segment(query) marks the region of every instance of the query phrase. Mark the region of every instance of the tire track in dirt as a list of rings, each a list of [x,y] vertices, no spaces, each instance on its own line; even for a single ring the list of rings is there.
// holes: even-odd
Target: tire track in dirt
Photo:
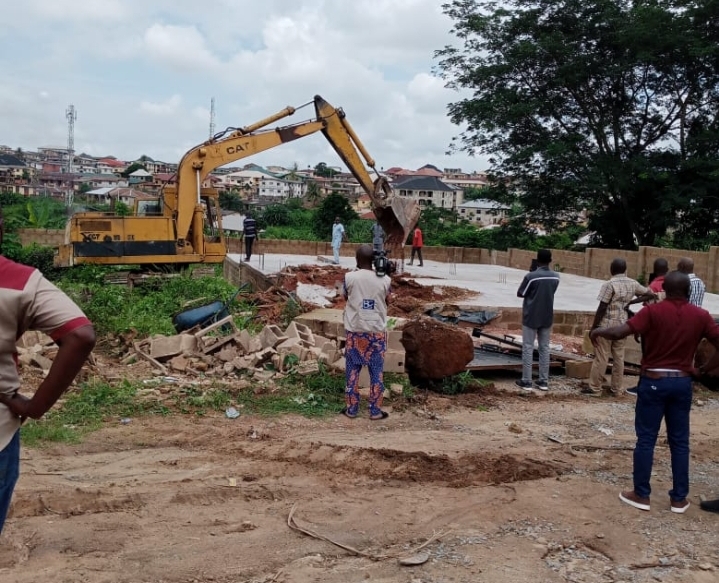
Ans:
[[[365,448],[314,442],[302,443],[291,441],[278,447],[265,447],[261,449],[243,449],[242,454],[255,460],[289,463],[311,468],[315,471],[334,474],[343,473],[365,478],[404,481],[408,482],[440,484],[457,488],[468,486],[494,483],[498,484],[541,479],[560,475],[566,468],[555,462],[508,454],[496,455],[481,453],[469,453],[454,457],[443,454],[435,455],[420,451],[414,452],[383,448]]]

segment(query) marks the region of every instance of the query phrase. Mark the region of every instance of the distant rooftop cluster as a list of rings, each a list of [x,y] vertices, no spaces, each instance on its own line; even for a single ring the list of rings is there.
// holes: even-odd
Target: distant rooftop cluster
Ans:
[[[154,196],[167,184],[175,180],[178,164],[155,160],[145,154],[134,160],[122,160],[110,155],[98,157],[83,153],[76,154],[63,147],[44,146],[32,151],[0,145],[0,191],[11,192],[27,196],[49,196],[62,198],[79,194],[99,203],[106,203],[116,200],[131,205],[137,200]],[[348,197],[362,217],[373,218],[370,199],[352,174],[322,163],[313,168],[300,169],[271,165],[265,167],[250,163],[241,167],[223,167],[210,174],[203,185],[222,192],[235,194],[248,206],[262,206],[298,197],[320,199],[334,192]],[[399,196],[414,199],[422,206],[432,205],[456,211],[476,224],[492,224],[503,219],[506,209],[497,203],[478,206],[480,201],[464,201],[464,192],[468,189],[478,189],[488,185],[487,175],[482,172],[465,172],[458,168],[441,169],[431,163],[414,170],[394,166],[377,172],[389,180],[392,187]]]

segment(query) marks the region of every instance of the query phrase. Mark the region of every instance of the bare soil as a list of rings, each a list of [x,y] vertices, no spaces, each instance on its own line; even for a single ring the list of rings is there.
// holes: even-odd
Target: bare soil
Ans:
[[[390,419],[380,422],[338,416],[317,420],[294,417],[225,419],[224,415],[144,417],[122,426],[116,419],[78,445],[22,450],[22,472],[9,521],[0,541],[0,580],[5,583],[70,582],[341,582],[472,583],[656,581],[709,583],[719,580],[719,517],[698,510],[698,494],[719,495],[717,401],[705,394],[699,395],[704,404],[693,411],[692,506],[684,516],[669,512],[670,466],[665,437],[659,436],[651,512],[641,512],[620,504],[616,494],[630,484],[634,402],[628,397],[594,399],[580,396],[571,381],[555,378],[549,395],[517,393],[513,388],[513,377],[506,376],[480,392],[450,398],[421,393],[410,399],[389,400]],[[294,505],[297,524],[361,552],[363,557],[290,529],[286,521]],[[419,567],[400,566],[397,558],[412,552],[434,535],[439,537],[424,548],[429,560]]]

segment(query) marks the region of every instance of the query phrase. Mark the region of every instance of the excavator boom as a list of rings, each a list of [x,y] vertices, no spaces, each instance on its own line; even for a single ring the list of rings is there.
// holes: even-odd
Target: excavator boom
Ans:
[[[67,266],[80,263],[116,264],[219,262],[223,260],[226,250],[219,209],[219,195],[215,189],[203,187],[203,183],[210,173],[217,168],[280,145],[318,132],[322,133],[372,200],[374,213],[387,236],[387,243],[392,247],[401,247],[419,219],[420,209],[416,201],[399,199],[393,192],[386,179],[377,173],[374,162],[348,122],[342,109],[335,108],[318,95],[314,97],[316,118],[296,124],[266,129],[268,125],[294,114],[296,108],[288,107],[273,115],[243,128],[232,128],[189,150],[178,164],[176,183],[165,187],[156,206],[158,212],[147,216],[120,216],[101,213],[78,213],[71,218],[66,229],[66,241],[56,258],[56,266]],[[373,179],[367,166],[378,176]]]

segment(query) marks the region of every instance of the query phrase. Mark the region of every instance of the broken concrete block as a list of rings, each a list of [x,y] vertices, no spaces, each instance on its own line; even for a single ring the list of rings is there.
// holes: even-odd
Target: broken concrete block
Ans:
[[[298,338],[305,346],[310,347],[315,345],[315,342],[313,334],[311,330],[308,326],[292,321],[285,331],[285,335],[290,338]]]
[[[317,361],[307,361],[300,364],[296,369],[295,373],[303,376],[319,372],[319,366]]]
[[[317,334],[313,332],[314,346],[317,347],[321,348],[328,342],[333,342],[333,341],[326,337]]]
[[[51,360],[45,357],[40,354],[32,354],[31,361],[43,370],[49,370],[53,363]]]
[[[183,334],[171,336],[157,336],[151,339],[150,344],[150,355],[157,360],[165,359],[186,352],[193,352],[196,348],[196,339],[192,335]]]
[[[249,368],[250,363],[250,359],[244,357],[238,356],[231,362],[236,370],[241,371]]]
[[[387,342],[386,346],[387,350],[404,351],[404,348],[401,342],[402,336],[402,332],[400,331],[392,330],[387,332]]]
[[[224,362],[230,362],[239,356],[237,349],[233,346],[226,346],[217,354],[217,358]]]
[[[251,337],[249,333],[246,329],[242,329],[236,337],[238,342],[244,351],[246,353],[251,352],[250,347]]]
[[[35,345],[45,346],[54,344],[54,341],[47,335],[38,331],[26,331],[17,342],[17,347],[28,348]]]
[[[235,368],[232,362],[226,362],[223,367],[223,372],[226,374],[230,374],[234,372]]]
[[[274,348],[283,342],[288,338],[277,325],[268,325],[263,328],[259,336],[259,339],[263,348]]]
[[[253,379],[259,382],[266,382],[272,379],[275,375],[275,373],[271,371],[256,371],[253,376]]]
[[[391,383],[388,388],[391,394],[396,395],[402,395],[403,393],[403,385],[398,383]]]
[[[300,345],[301,342],[299,338],[295,337],[291,337],[276,346],[276,349],[280,352],[289,352],[293,348]]]
[[[250,360],[250,367],[256,367],[270,360],[276,352],[273,348],[266,348],[251,355]]]
[[[263,350],[262,344],[258,336],[252,336],[250,339],[248,353],[254,353]]]
[[[340,358],[331,364],[330,367],[332,369],[344,372],[346,368],[346,364],[345,357],[340,357]]]
[[[384,372],[403,373],[405,372],[405,351],[387,350],[385,354],[384,368]]]
[[[589,378],[593,360],[569,360],[565,362],[565,373],[568,378],[585,379]]]
[[[185,372],[189,365],[188,359],[181,355],[178,355],[170,360],[169,364],[172,369],[178,372]]]

